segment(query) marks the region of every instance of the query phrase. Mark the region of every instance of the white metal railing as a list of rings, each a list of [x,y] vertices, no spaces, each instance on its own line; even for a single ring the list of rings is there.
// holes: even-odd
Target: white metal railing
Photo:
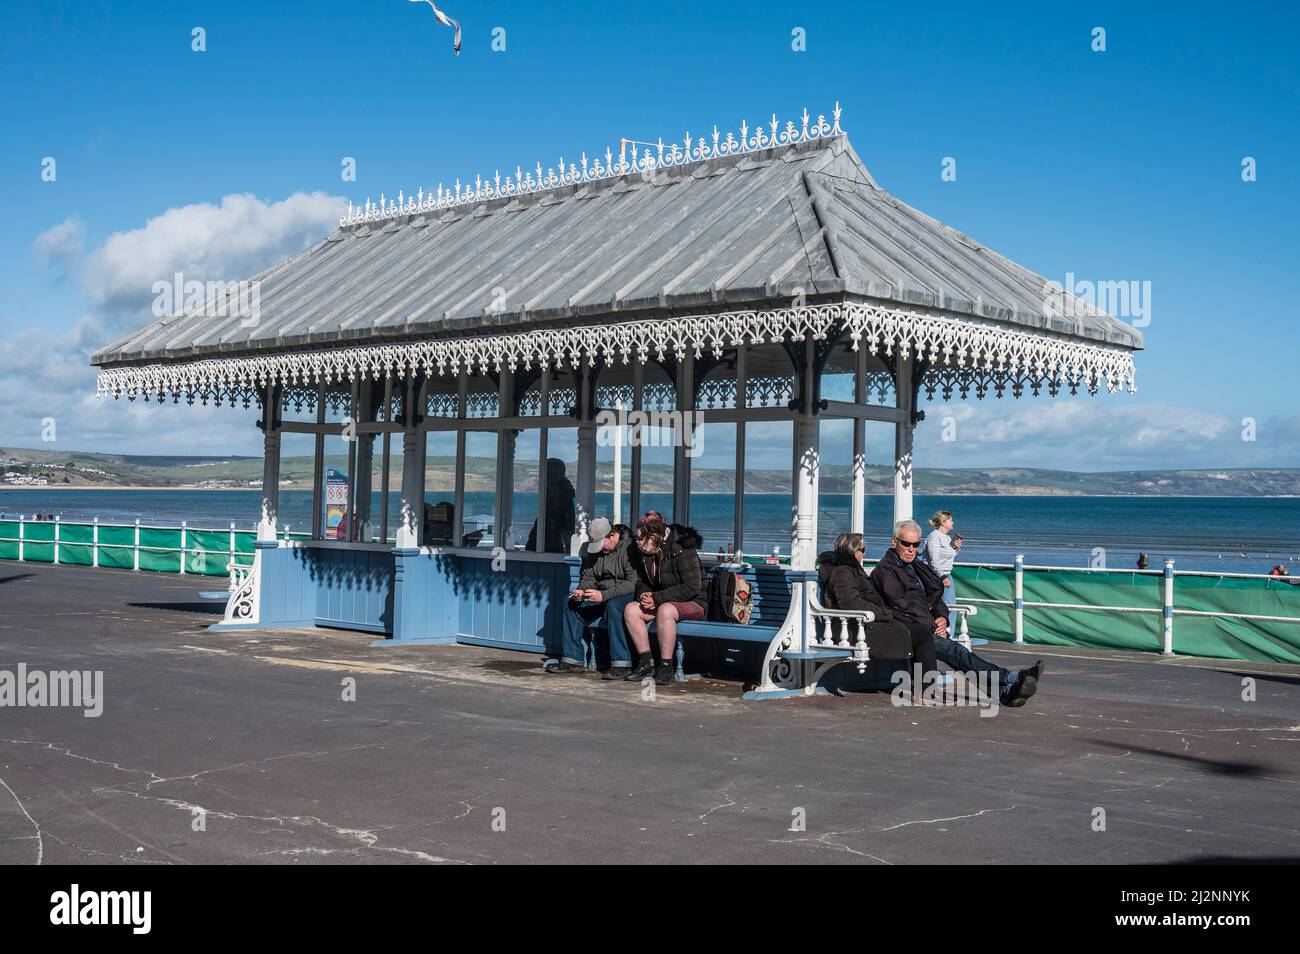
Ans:
[[[18,543],[17,561],[61,564],[61,549],[90,549],[92,567],[101,567],[101,551],[132,551],[132,571],[140,571],[140,553],[164,554],[173,552],[179,555],[179,575],[187,575],[187,557],[193,555],[223,557],[227,567],[241,557],[251,560],[253,555],[237,551],[237,540],[240,535],[250,535],[255,531],[239,530],[233,520],[228,527],[190,527],[188,521],[181,521],[179,526],[144,524],[138,518],[132,523],[107,523],[94,516],[89,523],[70,521],[66,523],[57,515],[50,521],[31,520],[22,515],[12,516],[0,514],[0,521],[18,523],[18,537],[0,536],[0,543]],[[180,531],[180,546],[141,545],[141,530]],[[229,546],[220,550],[191,546],[190,533],[229,533]],[[132,543],[115,544],[101,541],[101,528],[130,529],[134,531]],[[62,533],[64,526],[90,526],[92,531],[90,542],[65,540]],[[28,549],[32,546],[52,546],[51,561],[29,559]],[[27,529],[34,525],[47,526],[53,523],[52,539],[32,539]],[[290,531],[287,523],[277,535],[285,540],[290,540]]]
[[[1174,571],[1175,560],[1165,560],[1163,570],[1148,570],[1024,565],[1024,554],[1017,554],[1013,564],[982,563],[961,565],[967,568],[1013,569],[1014,573],[1013,591],[1011,600],[968,597],[961,598],[963,604],[980,604],[1012,607],[1014,616],[1014,643],[1024,644],[1024,609],[1030,608],[1146,614],[1162,614],[1163,654],[1173,655],[1174,626],[1175,616],[1228,618],[1250,621],[1300,623],[1300,617],[1294,617],[1209,610],[1177,609],[1174,602],[1176,577],[1195,577],[1279,580],[1271,575],[1204,571]],[[1026,568],[1032,571],[1163,576],[1163,601],[1159,607],[1117,606],[1091,603],[1083,604],[1025,600],[1023,582]],[[965,635],[965,613],[961,621],[962,634]]]

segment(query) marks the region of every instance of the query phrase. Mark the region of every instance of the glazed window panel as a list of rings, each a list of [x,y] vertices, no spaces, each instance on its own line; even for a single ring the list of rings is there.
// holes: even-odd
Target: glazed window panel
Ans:
[[[702,554],[725,557],[734,550],[736,474],[735,470],[737,425],[733,423],[706,423],[696,427],[690,452],[692,472],[691,501],[691,521],[704,539]]]
[[[316,489],[314,480],[317,436],[308,434],[286,432],[281,434],[279,468],[279,501],[278,522],[280,531],[309,532],[312,526],[312,515],[315,505]]]
[[[469,548],[491,548],[496,545],[495,528],[497,509],[497,490],[496,486],[497,468],[498,436],[496,432],[470,431],[465,434],[464,515],[461,521],[461,546]]]
[[[538,468],[534,463],[533,519],[527,531],[524,548],[536,552],[565,554],[569,552],[571,538],[576,530],[576,495],[578,440],[578,428],[547,428],[546,458],[539,475]],[[535,515],[545,510],[544,529],[540,529]],[[538,501],[544,498],[544,507],[539,506]]]
[[[752,422],[746,424],[746,461],[762,461],[765,467],[746,467],[743,494],[744,551],[748,553],[770,555],[776,552],[788,558],[793,520],[791,485],[794,428],[792,421]]]
[[[340,435],[325,435],[322,439],[324,447],[323,468],[320,478],[321,539],[345,541],[354,539],[355,521],[354,501],[352,497],[355,442]]]
[[[425,435],[425,458],[423,488],[423,508],[421,542],[429,546],[453,546],[456,488],[457,437],[454,431],[428,431]]]

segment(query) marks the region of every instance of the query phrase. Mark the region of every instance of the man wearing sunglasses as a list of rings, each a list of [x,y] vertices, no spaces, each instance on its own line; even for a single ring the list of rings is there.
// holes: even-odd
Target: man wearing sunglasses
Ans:
[[[1004,669],[967,650],[963,645],[948,637],[948,609],[943,600],[943,581],[923,562],[916,559],[922,540],[922,530],[914,520],[904,520],[895,524],[892,544],[871,572],[871,578],[895,617],[911,627],[923,627],[934,636],[936,658],[958,672],[997,672],[999,680],[1001,705],[1020,707],[1036,692],[1043,667],[1041,659],[1032,667],[1018,671]]]

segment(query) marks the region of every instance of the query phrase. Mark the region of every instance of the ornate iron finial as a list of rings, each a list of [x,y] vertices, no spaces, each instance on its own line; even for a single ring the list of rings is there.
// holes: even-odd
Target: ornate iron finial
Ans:
[[[774,112],[766,130],[762,125],[751,128],[746,120],[741,122],[738,134],[729,131],[724,135],[715,124],[710,140],[693,138],[688,130],[680,144],[667,145],[660,136],[656,142],[641,143],[627,138],[620,139],[617,158],[610,147],[605,148],[603,164],[599,157],[589,164],[584,151],[580,165],[561,159],[559,165],[544,170],[540,162],[526,175],[518,165],[514,178],[502,177],[498,171],[486,185],[482,176],[475,176],[473,187],[456,180],[454,191],[439,184],[436,194],[420,191],[417,199],[404,201],[400,191],[396,203],[381,198],[376,206],[368,198],[364,207],[350,204],[347,212],[340,220],[341,227],[422,211],[446,208],[487,199],[532,193],[557,187],[604,180],[632,173],[843,135],[840,120],[842,109],[837,100],[830,124],[823,113],[814,119],[805,107],[798,126],[791,120],[781,126]],[[627,145],[632,145],[631,159],[627,154]]]

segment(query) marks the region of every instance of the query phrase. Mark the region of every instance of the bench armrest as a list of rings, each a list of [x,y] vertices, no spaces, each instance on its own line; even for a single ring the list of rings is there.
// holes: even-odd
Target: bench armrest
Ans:
[[[815,594],[810,594],[809,598],[810,606],[814,616],[852,620],[860,620],[864,622],[872,622],[876,620],[873,611],[859,610],[833,610],[822,605]]]
[[[858,620],[865,622],[871,622],[875,621],[875,617],[874,613],[870,611],[850,610],[832,610],[824,608],[814,608],[813,612],[815,616],[835,619]]]

